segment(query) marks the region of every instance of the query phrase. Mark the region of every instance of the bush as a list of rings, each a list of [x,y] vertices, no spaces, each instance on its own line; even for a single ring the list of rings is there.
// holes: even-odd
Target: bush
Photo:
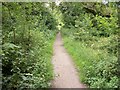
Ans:
[[[2,3],[2,23],[3,27],[2,36],[2,59],[3,63],[2,66],[2,70],[3,78],[2,76],[3,81],[3,85],[2,89],[28,89],[32,88],[33,89],[42,88],[46,88],[50,86],[50,83],[49,83],[52,78],[52,74],[53,72],[51,62],[52,51],[52,47],[54,39],[56,26],[56,21],[53,17],[52,15],[44,5],[44,3],[31,3],[13,2],[9,3],[5,2],[6,3]]]
[[[64,36],[64,44],[66,48],[72,57],[79,72],[80,77],[81,81],[85,83],[91,87],[92,88],[117,88],[119,87],[118,80],[119,79],[118,76],[118,70],[117,65],[118,67],[117,57],[113,56],[107,52],[98,49],[94,50],[92,48],[88,47],[87,48],[83,42],[77,42],[73,39],[70,38],[72,37],[68,37]]]
[[[30,44],[31,44],[30,51],[25,54],[23,53],[25,52],[23,48],[21,46],[17,46],[11,43],[7,43],[3,45],[3,55],[2,53],[3,59],[3,89],[6,88],[12,89],[13,87],[14,89],[21,88],[34,88],[32,89],[39,88],[45,88],[50,86],[50,84],[49,82],[52,78],[52,67],[51,62],[52,48],[52,44],[54,39],[52,38],[51,40],[47,41],[47,40],[42,32],[36,31],[30,31],[31,35]]]

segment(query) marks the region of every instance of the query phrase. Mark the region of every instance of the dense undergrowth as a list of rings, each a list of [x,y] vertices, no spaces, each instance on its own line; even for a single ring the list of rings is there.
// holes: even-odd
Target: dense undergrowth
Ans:
[[[109,3],[105,4],[101,3],[77,3],[61,2],[59,6],[56,6],[55,3],[39,3],[31,2],[27,3],[19,2],[3,2],[2,5],[2,51],[0,51],[2,55],[2,90],[13,89],[27,89],[32,88],[30,89],[46,88],[50,87],[50,81],[53,76],[51,61],[52,51],[52,46],[56,35],[57,29],[62,30],[62,34],[64,41],[65,46],[73,58],[76,64],[77,68],[80,73],[80,79],[90,87],[98,88],[96,87],[105,88],[115,88],[120,87],[118,81],[119,83],[119,79],[120,73],[119,64],[117,60],[118,54],[118,40],[119,26],[117,8],[117,3]]]
[[[62,34],[64,42],[64,44],[66,48],[71,55],[73,59],[74,60],[80,75],[80,80],[86,84],[91,88],[116,88],[120,87],[119,85],[119,81],[120,77],[119,78],[120,73],[119,71],[118,52],[118,34],[119,28],[116,4],[114,3],[109,3],[107,6],[103,4],[99,3],[63,3],[60,8],[62,13],[63,13],[65,26],[64,27],[62,30]],[[104,11],[104,15],[102,11],[98,9],[103,9],[105,10],[108,9],[112,10],[110,12],[106,11]],[[91,9],[90,5],[94,5],[93,6]],[[101,7],[101,8],[99,7],[100,5]],[[106,7],[106,9],[103,8]],[[81,12],[80,14],[78,13]],[[79,10],[78,8],[79,6]]]
[[[2,38],[2,82],[2,89],[5,90],[14,89],[12,90],[21,89],[30,89],[35,90],[39,88],[46,88],[50,87],[50,81],[53,77],[52,66],[51,61],[52,51],[52,47],[56,32],[56,22],[53,17],[48,10],[44,5],[46,4],[42,3],[19,3],[14,2],[10,3],[2,3],[2,29],[3,33]]]
[[[64,41],[65,47],[68,51],[72,57],[77,67],[77,71],[78,70],[80,76],[80,80],[92,88],[118,88],[119,83],[118,82],[117,71],[118,73],[117,69],[118,65],[117,61],[117,57],[113,56],[112,56],[109,54],[101,50],[94,50],[89,47],[86,47],[83,43],[79,42],[77,42],[74,40],[70,38],[64,37]]]

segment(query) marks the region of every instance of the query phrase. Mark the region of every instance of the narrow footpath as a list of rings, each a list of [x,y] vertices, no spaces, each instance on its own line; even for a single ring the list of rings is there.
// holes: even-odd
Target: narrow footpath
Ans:
[[[54,75],[55,73],[54,80],[52,82],[52,88],[86,88],[84,84],[83,84],[79,81],[79,77],[77,71],[78,70],[76,70],[71,58],[67,52],[66,51],[63,45],[63,43],[60,32],[57,34],[57,35],[54,45],[54,53],[52,61],[54,68]]]

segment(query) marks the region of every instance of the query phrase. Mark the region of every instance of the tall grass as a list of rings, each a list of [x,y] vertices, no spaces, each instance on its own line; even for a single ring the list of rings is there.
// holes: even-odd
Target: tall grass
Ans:
[[[65,47],[72,57],[74,61],[76,66],[79,73],[80,80],[85,83],[90,87],[99,88],[117,88],[118,86],[118,78],[116,74],[117,72],[117,67],[115,66],[119,65],[117,63],[117,57],[109,55],[107,52],[103,51],[98,49],[99,50],[95,50],[91,48],[85,46],[84,43],[80,42],[76,42],[75,40],[70,37],[68,37],[64,36],[64,43]]]

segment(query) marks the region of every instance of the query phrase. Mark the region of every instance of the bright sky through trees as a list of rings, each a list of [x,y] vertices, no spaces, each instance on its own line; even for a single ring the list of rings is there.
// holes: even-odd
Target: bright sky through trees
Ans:
[[[58,7],[61,1],[60,0],[56,0],[55,2]]]

